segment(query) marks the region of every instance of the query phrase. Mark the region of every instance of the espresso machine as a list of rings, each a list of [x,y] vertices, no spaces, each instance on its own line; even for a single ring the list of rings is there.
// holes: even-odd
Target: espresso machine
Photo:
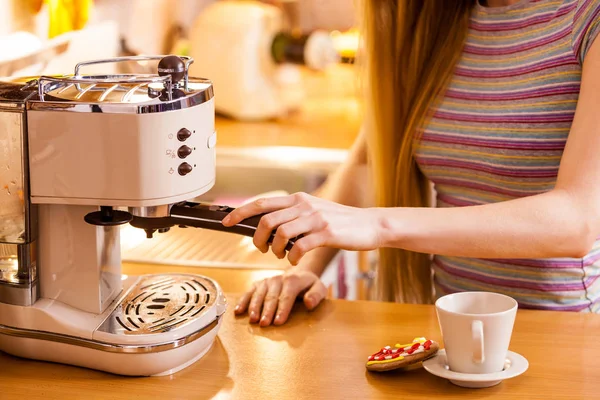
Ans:
[[[19,357],[69,364],[122,375],[143,376],[172,374],[194,363],[211,348],[220,327],[227,302],[219,284],[208,277],[186,274],[166,274],[126,277],[121,274],[120,228],[124,223],[146,230],[148,237],[165,232],[175,226],[211,229],[252,236],[261,216],[243,221],[235,227],[225,228],[220,222],[232,209],[225,206],[205,204],[194,200],[213,187],[215,179],[215,117],[213,85],[209,80],[188,76],[192,58],[173,56],[137,56],[84,62],[75,66],[74,74],[0,80],[0,350]],[[86,66],[118,62],[141,62],[157,62],[156,74],[86,75],[81,72]]]

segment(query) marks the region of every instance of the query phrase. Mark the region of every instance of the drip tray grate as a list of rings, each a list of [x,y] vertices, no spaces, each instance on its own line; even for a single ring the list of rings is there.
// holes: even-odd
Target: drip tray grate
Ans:
[[[100,327],[99,331],[115,334],[132,335],[141,335],[167,332],[175,328],[181,327],[202,316],[215,302],[217,298],[217,287],[209,280],[198,276],[176,275],[162,275],[156,276],[143,277],[103,323]]]

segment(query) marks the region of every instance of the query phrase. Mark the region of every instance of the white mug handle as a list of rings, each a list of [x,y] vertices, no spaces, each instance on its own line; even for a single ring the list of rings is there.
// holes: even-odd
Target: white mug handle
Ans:
[[[473,321],[471,326],[472,330],[473,352],[473,361],[478,364],[484,363],[484,343],[483,326],[483,322],[479,320]]]

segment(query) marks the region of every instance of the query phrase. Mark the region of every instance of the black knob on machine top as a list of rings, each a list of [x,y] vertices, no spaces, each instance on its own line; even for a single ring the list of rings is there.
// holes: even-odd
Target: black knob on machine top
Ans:
[[[183,60],[179,57],[174,55],[163,57],[158,64],[158,75],[163,76],[170,75],[172,84],[177,84],[185,76],[186,70],[185,64]]]

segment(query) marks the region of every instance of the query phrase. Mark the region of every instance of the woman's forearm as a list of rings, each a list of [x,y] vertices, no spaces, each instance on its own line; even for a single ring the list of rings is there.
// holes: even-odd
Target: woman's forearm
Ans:
[[[378,219],[380,247],[395,247],[418,252],[451,256],[481,258],[530,258],[581,257],[588,253],[596,236],[591,221],[566,191],[554,190],[543,194],[498,203],[476,206],[445,208],[410,208],[374,209]]]
[[[316,275],[320,277],[324,272],[327,267],[333,259],[338,253],[339,249],[332,248],[326,247],[321,247],[313,250],[305,255],[298,264],[296,268],[313,272]]]

